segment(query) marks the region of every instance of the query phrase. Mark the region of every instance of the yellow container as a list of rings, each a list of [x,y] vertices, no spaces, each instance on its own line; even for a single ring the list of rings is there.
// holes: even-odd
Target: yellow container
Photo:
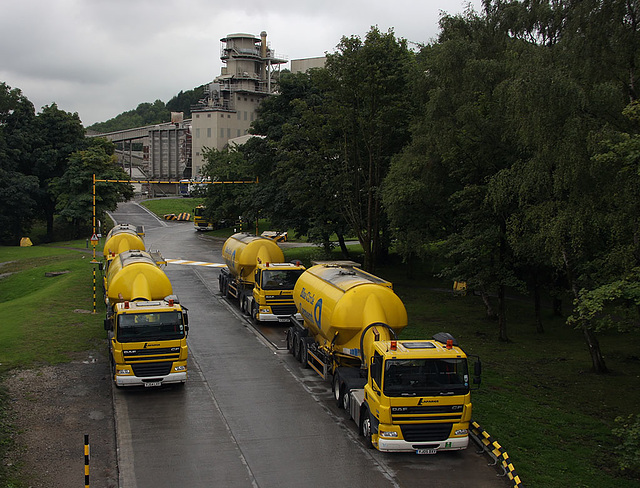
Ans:
[[[307,269],[298,280],[294,289],[294,301],[303,318],[306,327],[315,338],[319,345],[354,356],[360,356],[360,338],[363,331],[371,324],[385,324],[398,334],[407,324],[407,314],[404,305],[398,296],[393,292],[391,283],[352,266],[321,264]],[[371,351],[372,343],[376,338],[374,332],[366,334],[364,344],[365,353]],[[376,327],[380,340],[389,340],[392,336],[384,326]]]
[[[106,274],[105,283],[106,294],[110,304],[126,301],[145,300],[160,300],[173,293],[172,286],[167,276],[152,255],[144,251],[133,250],[135,251],[125,251],[117,255],[113,260]]]
[[[111,259],[122,252],[129,250],[144,250],[145,246],[143,238],[139,235],[136,227],[130,224],[119,224],[112,228],[110,232],[107,235],[103,251],[104,258],[107,260]]]
[[[254,282],[254,271],[258,263],[280,263],[284,262],[284,256],[282,251],[276,243],[272,240],[264,237],[251,235],[246,233],[236,233],[227,239],[224,244],[222,254],[225,263],[233,276],[244,281]]]

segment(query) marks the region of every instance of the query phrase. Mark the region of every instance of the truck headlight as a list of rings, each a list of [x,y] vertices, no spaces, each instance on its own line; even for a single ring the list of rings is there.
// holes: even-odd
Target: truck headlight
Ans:
[[[270,308],[260,308],[259,311],[260,313],[264,313],[267,314],[271,312]]]
[[[454,435],[459,436],[468,435],[468,430],[466,429],[459,429],[454,432]]]
[[[182,365],[183,366],[177,366],[173,369],[176,371],[185,371],[187,369],[186,366]]]
[[[394,431],[381,431],[379,435],[381,436],[379,437],[392,438],[396,438],[398,437],[398,433]]]
[[[129,375],[131,374],[131,370],[127,368],[128,369],[121,369],[117,370],[117,374],[120,375]]]

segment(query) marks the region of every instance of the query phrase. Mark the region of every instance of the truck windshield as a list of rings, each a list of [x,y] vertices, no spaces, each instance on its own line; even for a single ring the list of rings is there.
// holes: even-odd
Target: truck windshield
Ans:
[[[392,359],[385,361],[385,369],[383,390],[385,395],[390,397],[409,396],[443,395],[466,394],[469,389],[469,377],[466,359],[457,358],[449,359]]]
[[[302,270],[264,270],[262,274],[262,288],[265,290],[293,290],[294,287],[297,280],[302,273]]]
[[[119,316],[118,321],[116,334],[119,342],[132,342],[156,340],[163,340],[182,339],[185,335],[181,312],[172,311],[170,312],[140,313],[123,314]]]

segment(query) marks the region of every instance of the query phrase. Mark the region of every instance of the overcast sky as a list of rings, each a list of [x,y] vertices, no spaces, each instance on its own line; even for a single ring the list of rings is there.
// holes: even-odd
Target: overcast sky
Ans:
[[[44,106],[55,102],[61,110],[78,113],[85,126],[105,121],[144,102],[168,101],[181,90],[186,91],[211,81],[221,73],[220,39],[231,33],[247,33],[259,36],[261,31],[267,31],[269,45],[278,55],[290,60],[318,56],[334,51],[342,36],[356,35],[363,38],[374,24],[384,33],[392,27],[397,37],[424,44],[437,37],[440,12],[462,13],[469,4],[479,10],[480,0],[240,0],[233,2],[202,0],[2,0],[0,19],[0,81],[20,90],[35,106],[37,113]]]

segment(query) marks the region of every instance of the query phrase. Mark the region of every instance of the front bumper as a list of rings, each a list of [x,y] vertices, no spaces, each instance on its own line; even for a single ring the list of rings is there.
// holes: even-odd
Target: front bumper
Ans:
[[[146,384],[155,383],[167,384],[184,383],[187,381],[187,372],[171,373],[167,375],[154,377],[139,377],[131,375],[115,375],[115,382],[118,387],[134,386],[145,386]]]
[[[258,321],[263,322],[279,322],[285,324],[290,324],[290,315],[279,315],[263,313],[258,313],[257,316]],[[302,316],[298,313],[294,314],[294,316],[297,320],[302,321]]]
[[[469,437],[451,437],[443,441],[439,441],[407,442],[406,440],[382,438],[378,436],[377,443],[377,449],[383,452],[415,452],[420,449],[434,449],[438,451],[444,451],[463,450],[467,448],[469,443]],[[374,438],[374,446],[376,445]]]

